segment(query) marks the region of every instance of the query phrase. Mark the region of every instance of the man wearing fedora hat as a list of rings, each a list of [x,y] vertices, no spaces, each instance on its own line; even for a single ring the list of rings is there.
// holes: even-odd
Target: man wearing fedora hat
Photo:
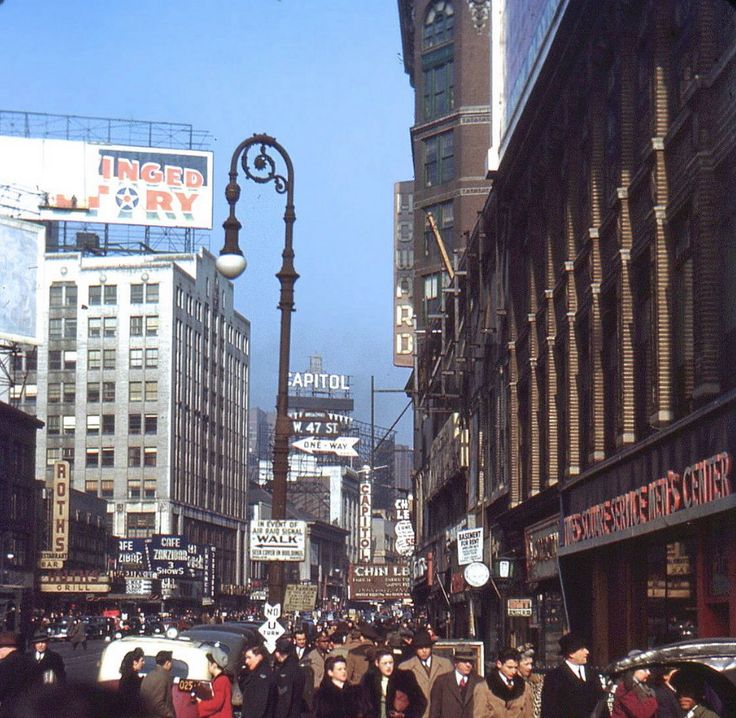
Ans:
[[[431,689],[429,718],[475,718],[478,714],[475,709],[476,697],[476,689],[480,686],[481,691],[487,692],[487,687],[483,679],[475,670],[476,656],[472,649],[459,647],[455,651],[453,656],[454,670],[439,676]]]
[[[447,658],[433,655],[433,649],[434,641],[427,630],[420,630],[415,633],[411,644],[415,652],[414,656],[400,664],[399,669],[413,672],[419,686],[427,701],[427,706],[421,718],[428,718],[430,711],[431,690],[438,677],[453,670],[453,665]]]
[[[560,653],[564,660],[559,666],[551,671],[545,678],[542,690],[541,718],[589,718],[599,700],[604,695],[599,675],[587,665],[589,653],[585,640],[571,632],[559,638]]]
[[[65,683],[66,677],[64,662],[62,656],[58,653],[48,648],[49,639],[47,630],[38,630],[33,635],[31,641],[34,651],[31,657],[35,662],[36,671],[35,672],[37,681],[44,684]]]

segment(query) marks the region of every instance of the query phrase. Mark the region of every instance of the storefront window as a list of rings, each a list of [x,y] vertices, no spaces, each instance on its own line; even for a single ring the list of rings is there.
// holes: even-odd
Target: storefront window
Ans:
[[[648,642],[650,647],[698,636],[697,626],[695,568],[695,545],[693,540],[685,540],[651,546],[648,553],[647,602]]]

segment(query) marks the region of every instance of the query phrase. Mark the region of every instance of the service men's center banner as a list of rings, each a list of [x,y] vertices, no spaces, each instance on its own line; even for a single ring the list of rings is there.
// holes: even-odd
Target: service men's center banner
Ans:
[[[212,153],[202,151],[94,144],[85,142],[0,136],[0,183],[18,191],[18,219],[69,221],[212,229]]]

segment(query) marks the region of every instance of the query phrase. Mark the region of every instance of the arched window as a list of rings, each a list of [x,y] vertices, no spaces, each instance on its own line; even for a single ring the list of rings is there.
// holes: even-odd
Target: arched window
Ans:
[[[454,107],[454,86],[453,47],[451,42],[453,37],[454,11],[451,3],[446,0],[437,0],[428,7],[422,32],[422,56],[424,112],[424,119],[429,120],[449,113]]]
[[[438,0],[429,6],[425,19],[423,30],[423,42],[422,46],[424,50],[448,41],[452,39],[453,33],[454,11],[451,2],[444,0]]]

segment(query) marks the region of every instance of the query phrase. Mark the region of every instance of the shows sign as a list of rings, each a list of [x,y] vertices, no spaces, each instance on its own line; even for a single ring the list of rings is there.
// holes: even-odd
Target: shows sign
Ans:
[[[0,138],[0,156],[4,157],[0,171],[0,184],[38,188],[37,193],[29,192],[17,210],[21,219],[85,222],[212,229],[212,152],[117,145],[104,145],[56,139],[34,139],[4,136]]]
[[[303,561],[305,557],[306,535],[306,522],[294,520],[257,520],[251,522],[250,541],[250,559],[257,561]]]
[[[154,534],[151,539],[146,545],[151,570],[155,572],[159,578],[167,577],[185,577],[189,559],[186,539],[180,535],[172,535]]]
[[[380,565],[351,564],[348,585],[350,600],[368,600],[375,601],[394,600],[408,598],[410,594],[409,579],[410,575],[409,566],[392,564]]]

